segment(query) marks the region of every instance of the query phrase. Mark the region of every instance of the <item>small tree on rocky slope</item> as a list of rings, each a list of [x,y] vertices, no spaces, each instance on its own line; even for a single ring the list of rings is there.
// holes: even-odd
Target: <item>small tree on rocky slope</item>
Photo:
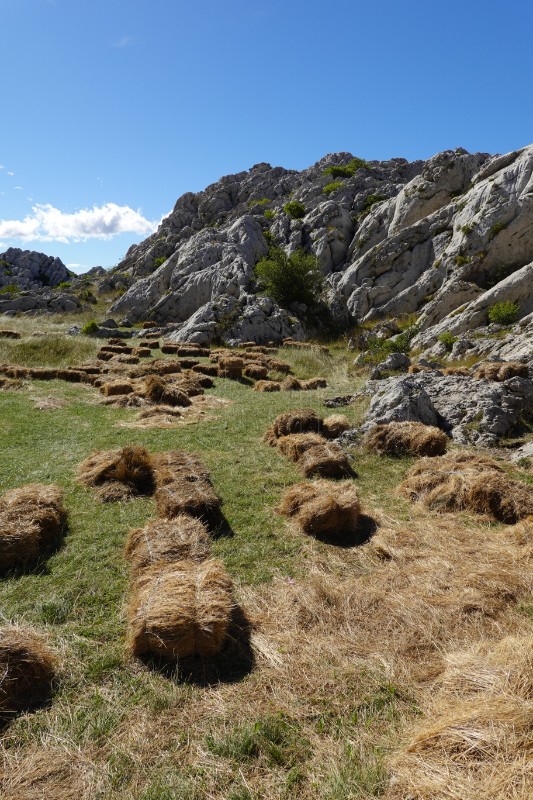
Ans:
[[[281,248],[271,247],[268,256],[262,259],[256,264],[255,272],[259,288],[262,293],[270,297],[285,308],[296,301],[311,307],[316,305],[323,287],[323,276],[318,267],[316,257],[300,249],[288,255]]]

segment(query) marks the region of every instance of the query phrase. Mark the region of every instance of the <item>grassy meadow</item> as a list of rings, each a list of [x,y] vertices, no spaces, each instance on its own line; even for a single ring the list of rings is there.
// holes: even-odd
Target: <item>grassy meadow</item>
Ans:
[[[261,438],[278,413],[305,406],[327,416],[324,398],[355,393],[367,379],[340,342],[324,352],[281,349],[279,357],[290,362],[297,377],[326,376],[329,388],[308,392],[257,393],[244,383],[219,378],[207,393],[227,401],[200,422],[159,429],[129,429],[137,410],[101,404],[102,396],[93,386],[52,381],[25,381],[21,389],[0,392],[1,445],[0,492],[31,482],[57,483],[64,489],[69,521],[63,546],[31,572],[0,577],[1,623],[21,623],[41,631],[59,657],[56,692],[50,706],[10,721],[1,732],[0,794],[10,800],[50,797],[56,800],[205,800],[417,798],[445,797],[462,800],[499,795],[496,771],[485,775],[481,756],[473,766],[463,749],[450,770],[444,748],[407,750],[430,711],[451,653],[531,634],[531,552],[513,528],[462,514],[438,515],[413,506],[395,491],[414,460],[374,456],[355,444],[351,451],[364,513],[371,519],[374,535],[358,546],[336,547],[304,536],[274,512],[285,488],[302,479],[294,465]],[[148,665],[127,656],[125,646],[129,572],[122,552],[127,532],[155,515],[152,498],[102,504],[74,479],[77,465],[96,449],[106,450],[136,444],[155,452],[181,448],[199,454],[222,498],[227,527],[213,542],[213,555],[221,559],[234,581],[236,598],[244,614],[247,640],[236,664],[224,664],[217,673],[202,664],[189,674]],[[32,366],[73,366],[95,356],[99,343],[89,338],[64,336],[67,320],[12,320],[8,326],[23,332],[22,340],[0,340],[0,362]],[[369,401],[362,400],[340,410],[357,426]],[[516,800],[525,800],[529,772],[517,763]],[[447,780],[437,778],[444,770],[456,793],[443,794]],[[406,775],[420,775],[418,788],[411,786]]]

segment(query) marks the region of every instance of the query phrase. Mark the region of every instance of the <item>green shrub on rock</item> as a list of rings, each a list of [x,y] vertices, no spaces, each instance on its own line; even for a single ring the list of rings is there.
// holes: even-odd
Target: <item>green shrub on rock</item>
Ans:
[[[290,216],[295,219],[300,219],[304,217],[306,213],[305,208],[301,202],[297,201],[289,201],[284,207],[284,211]]]
[[[511,301],[502,301],[495,304],[489,308],[487,316],[490,323],[494,323],[502,325],[509,325],[517,321],[519,310],[519,304]]]
[[[316,304],[323,287],[323,276],[318,268],[316,257],[300,249],[288,255],[281,248],[271,247],[268,256],[262,259],[256,264],[255,273],[259,286],[260,291],[280,304],[285,307],[294,302],[300,302],[312,307]]]

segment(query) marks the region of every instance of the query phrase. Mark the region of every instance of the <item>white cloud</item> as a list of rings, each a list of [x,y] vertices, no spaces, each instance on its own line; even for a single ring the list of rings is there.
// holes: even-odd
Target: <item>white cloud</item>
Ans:
[[[9,176],[14,176],[14,172],[12,171],[8,171],[7,174]]]
[[[24,241],[57,241],[65,243],[85,241],[89,239],[109,239],[123,233],[150,234],[156,229],[158,222],[150,221],[143,217],[141,213],[127,206],[119,206],[113,203],[108,203],[103,206],[80,210],[74,213],[65,213],[49,204],[32,206],[32,213],[21,220],[0,220],[0,239],[18,239]]]
[[[76,263],[68,263],[70,264],[66,264],[66,266],[70,271],[74,272],[79,275],[84,273],[90,270],[90,267]]]
[[[0,170],[6,169],[5,168],[5,166],[4,165],[0,165]]]
[[[23,188],[24,187],[18,185],[13,188],[16,190],[22,190]]]

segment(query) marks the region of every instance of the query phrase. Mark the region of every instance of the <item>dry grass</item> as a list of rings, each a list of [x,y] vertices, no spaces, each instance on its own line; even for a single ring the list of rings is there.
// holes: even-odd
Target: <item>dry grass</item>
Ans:
[[[402,494],[415,502],[420,501],[429,509],[441,511],[459,511],[468,510],[505,523],[513,523],[533,513],[533,489],[529,486],[506,476],[495,462],[482,457],[477,457],[467,453],[453,453],[447,456],[420,460],[408,473],[400,488]]]
[[[393,760],[393,789],[385,795],[390,799],[412,797],[422,800],[433,800],[453,797],[468,800],[483,798],[494,800],[527,799],[533,786],[532,732],[533,726],[533,636],[509,636],[493,644],[486,641],[475,644],[466,651],[452,652],[446,656],[446,668],[439,681],[437,691],[429,700],[426,719],[413,727],[405,750]]]
[[[130,563],[132,575],[136,576],[142,571],[156,564],[162,565],[178,561],[188,561],[199,562],[205,560],[209,557],[211,548],[209,535],[205,527],[198,519],[185,515],[179,515],[171,520],[161,519],[149,520],[143,528],[130,529],[125,548],[125,555]]]
[[[527,378],[529,374],[528,366],[519,362],[487,362],[478,366],[474,373],[474,378],[500,382],[515,377]]]
[[[276,444],[278,438],[296,433],[320,432],[322,427],[322,421],[312,409],[299,409],[294,411],[284,413],[279,415],[265,434],[264,441],[272,446]]]
[[[30,564],[45,552],[56,545],[64,531],[67,516],[63,503],[63,490],[56,485],[29,484],[9,491],[0,497],[0,571],[4,572],[26,564]]]
[[[186,407],[191,405],[191,401],[187,393],[179,388],[168,384],[166,380],[156,375],[150,375],[146,380],[144,386],[144,395],[150,402],[172,406]]]
[[[333,484],[325,479],[311,483],[305,483],[294,485],[286,491],[278,508],[279,513],[294,519],[305,533],[320,537],[326,537],[331,541],[355,532],[360,518],[360,503],[357,491],[353,484],[347,481]]]
[[[345,415],[339,414],[332,414],[323,419],[322,432],[325,437],[329,439],[333,439],[338,438],[341,434],[350,429],[354,427],[353,426]]]
[[[306,477],[319,477],[335,479],[353,476],[353,470],[349,459],[347,455],[340,446],[332,442],[322,442],[306,449],[296,463],[302,474]]]
[[[404,455],[425,456],[429,457],[443,455],[446,451],[448,439],[444,432],[435,427],[416,422],[407,422],[393,422],[374,426],[367,434],[364,440],[364,445],[366,449],[379,455],[404,456]]]
[[[192,480],[183,477],[174,479],[157,489],[154,496],[157,512],[160,517],[171,519],[183,514],[190,515],[204,521],[209,528],[215,528],[222,522],[222,514],[221,509],[222,501],[213,488],[210,482],[202,479]]]
[[[137,656],[156,655],[171,659],[195,656],[212,657],[219,653],[224,643],[234,605],[231,580],[220,562],[213,559],[198,564],[191,561],[182,561],[161,569],[159,564],[144,571],[135,582],[128,611],[129,633],[129,645],[133,654]]]
[[[181,450],[174,450],[152,455],[152,463],[155,475],[156,486],[159,488],[169,484],[178,479],[183,479],[191,481],[199,480],[210,483],[210,478],[209,473],[205,467],[197,454]]]
[[[55,657],[41,638],[31,630],[16,626],[0,628],[0,717],[10,716],[22,711],[31,709],[46,702],[51,697],[55,668]]]
[[[100,499],[104,501],[114,501],[140,495],[151,494],[154,487],[154,472],[151,457],[143,447],[132,446],[112,451],[98,451],[87,458],[77,468],[77,478],[83,485],[98,488]]]

